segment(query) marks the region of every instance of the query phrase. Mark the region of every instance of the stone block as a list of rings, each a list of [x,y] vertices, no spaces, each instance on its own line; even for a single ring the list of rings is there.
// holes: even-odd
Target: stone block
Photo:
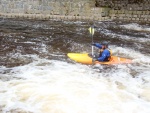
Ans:
[[[68,19],[71,20],[72,18],[72,16],[68,16]]]
[[[49,10],[45,10],[44,12],[43,10],[43,14],[50,14],[50,11]]]
[[[39,4],[40,6],[39,1],[33,1],[33,6],[38,6]]]
[[[123,20],[127,20],[128,18],[129,17],[124,17]]]
[[[109,15],[113,17],[117,15],[115,14],[111,14],[112,15]]]
[[[63,6],[62,2],[54,2],[53,6],[54,5],[53,7],[58,8],[63,7]]]
[[[63,20],[64,18],[64,16],[58,16],[58,18]]]
[[[92,1],[94,0],[92,0],[88,2],[90,6],[91,7],[95,7],[95,2]]]
[[[150,15],[147,15],[146,13],[145,17],[148,18],[150,17]]]
[[[125,17],[127,15],[123,14],[120,14],[121,17]]]
[[[41,12],[41,10],[34,10],[35,15],[36,14],[40,14]]]
[[[110,19],[114,19],[112,20],[117,19],[117,17],[113,17]]]
[[[140,20],[141,21],[143,21],[145,19],[141,17]]]
[[[128,11],[129,14],[133,14],[133,11]]]
[[[2,5],[0,5],[0,12],[2,12]]]
[[[114,14],[114,10],[110,10],[109,12],[110,14]]]
[[[126,11],[125,9],[125,14],[129,14],[127,9]]]
[[[135,19],[138,21],[141,19],[137,18]]]
[[[150,11],[146,11],[145,14],[149,15],[150,13]]]
[[[139,16],[134,14],[133,17],[136,18]]]
[[[136,20],[136,18],[132,17],[132,20]]]
[[[147,18],[150,19],[150,15],[147,15]]]
[[[118,10],[114,10],[114,13],[117,14],[118,14]]]
[[[143,19],[146,23],[148,19],[146,18]]]
[[[130,21],[133,19],[130,17],[129,16],[127,20]]]
[[[121,10],[121,13],[124,14],[125,14],[125,10]]]
[[[146,16],[145,15],[141,15],[142,18],[146,18]]]
[[[94,20],[94,17],[93,16],[89,16],[88,19],[89,20]]]
[[[48,15],[43,15],[43,20],[47,20],[50,19]]]
[[[142,15],[137,15],[138,18],[142,17],[140,16]]]
[[[146,13],[146,11],[142,11],[142,14],[145,15]]]
[[[132,14],[135,15],[137,14],[137,11],[133,11]]]
[[[72,16],[72,20],[75,20],[76,18],[76,16]]]
[[[132,17],[132,15],[130,14],[126,14],[127,17]]]
[[[54,11],[53,14],[56,15],[60,15],[59,11]]]
[[[91,9],[90,4],[89,3],[85,3],[84,8],[88,10]]]
[[[29,14],[34,14],[36,12],[34,10],[30,9],[28,9],[26,13]]]
[[[19,13],[19,10],[17,9],[13,9],[13,13]]]
[[[11,17],[14,18],[17,16],[15,14],[11,14]]]
[[[122,14],[122,11],[120,10],[119,9],[117,13],[119,14]]]
[[[142,13],[142,11],[137,11],[137,15],[141,15]]]
[[[125,17],[119,16],[119,19],[123,20],[124,18]]]

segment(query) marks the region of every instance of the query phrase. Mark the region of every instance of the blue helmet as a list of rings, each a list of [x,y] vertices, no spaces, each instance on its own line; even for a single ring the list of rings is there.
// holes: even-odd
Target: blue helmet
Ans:
[[[108,47],[108,42],[107,41],[103,41],[101,45],[104,45]]]

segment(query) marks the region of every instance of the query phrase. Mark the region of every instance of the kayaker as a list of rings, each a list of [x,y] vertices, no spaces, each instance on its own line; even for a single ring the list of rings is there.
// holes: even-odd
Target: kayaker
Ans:
[[[100,44],[98,43],[93,43],[92,45],[100,49],[98,58],[96,57],[93,58],[93,61],[98,61],[102,62],[109,61],[111,56],[111,52],[108,48],[108,42],[105,41]]]

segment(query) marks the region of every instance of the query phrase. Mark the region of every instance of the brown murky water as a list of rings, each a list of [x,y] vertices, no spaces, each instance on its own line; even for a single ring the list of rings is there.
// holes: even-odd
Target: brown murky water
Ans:
[[[24,20],[2,19],[1,18],[0,25],[0,54],[1,52],[0,58],[1,56],[0,64],[6,66],[13,66],[22,65],[31,62],[31,60],[24,60],[24,62],[20,61],[19,59],[11,58],[11,55],[17,53],[24,55],[34,54],[38,55],[42,57],[50,57],[52,56],[48,53],[54,54],[58,54],[63,55],[69,52],[77,52],[88,51],[89,48],[91,43],[91,39],[88,30],[88,28],[91,24],[91,22],[71,22],[53,21],[42,21]],[[150,49],[149,51],[150,44],[149,42],[150,38],[150,34],[149,25],[141,25],[141,29],[140,30],[136,29],[137,26],[135,24],[135,29],[126,29],[123,26],[125,23],[127,27],[127,23],[105,22],[101,23],[95,22],[96,31],[94,37],[94,42],[100,42],[104,40],[109,41],[110,45],[114,45],[120,47],[127,47],[143,53],[144,54],[150,54]],[[45,45],[46,52],[41,51]]]

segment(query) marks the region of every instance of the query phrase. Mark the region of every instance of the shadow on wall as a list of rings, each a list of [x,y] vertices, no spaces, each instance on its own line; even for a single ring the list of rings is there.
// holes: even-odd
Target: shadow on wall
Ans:
[[[137,11],[142,10],[150,10],[150,6],[149,8],[150,4],[150,0],[96,0],[96,2],[95,6],[98,7],[106,7],[111,8],[117,10],[139,10]]]

